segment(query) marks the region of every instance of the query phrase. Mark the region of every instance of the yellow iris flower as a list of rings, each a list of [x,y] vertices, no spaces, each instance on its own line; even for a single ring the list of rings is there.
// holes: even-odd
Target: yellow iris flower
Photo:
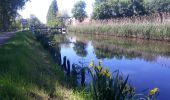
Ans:
[[[112,78],[112,77],[108,70],[106,69],[102,71],[102,75],[107,77]]]
[[[107,71],[105,70],[104,71],[103,69],[102,74],[104,77],[107,73]]]
[[[151,96],[154,95],[159,92],[159,89],[157,88],[155,88],[149,92],[150,97]]]
[[[112,78],[111,74],[109,73],[107,73],[106,76],[110,78]]]
[[[94,62],[95,61],[91,60],[89,66],[92,67],[94,66]]]

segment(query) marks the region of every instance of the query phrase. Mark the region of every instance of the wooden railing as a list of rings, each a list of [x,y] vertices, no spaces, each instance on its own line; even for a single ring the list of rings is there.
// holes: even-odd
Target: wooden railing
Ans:
[[[33,32],[37,31],[46,32],[50,32],[48,33],[53,32],[54,32],[54,31],[60,34],[62,34],[66,33],[67,30],[66,27],[38,27],[34,28],[36,27],[32,27],[29,29]]]

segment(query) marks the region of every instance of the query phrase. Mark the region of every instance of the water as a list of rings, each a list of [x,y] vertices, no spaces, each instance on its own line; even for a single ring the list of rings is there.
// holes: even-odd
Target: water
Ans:
[[[99,59],[102,59],[103,63],[104,66],[110,69],[111,72],[116,71],[114,70],[119,69],[126,77],[126,75],[130,75],[130,79],[129,80],[130,84],[131,84],[136,87],[137,94],[138,93],[142,93],[140,92],[146,89],[152,89],[156,87],[160,89],[160,94],[158,98],[158,100],[169,100],[170,90],[170,43],[142,40],[133,39],[108,37],[100,36],[78,35],[68,35],[70,36],[66,36],[66,38],[69,42],[65,43],[65,42],[61,43],[61,51],[62,59],[65,55],[71,61],[71,65],[73,63],[78,63],[78,62],[83,60],[83,61],[87,66],[92,58],[97,64]],[[148,91],[144,92],[148,94]]]

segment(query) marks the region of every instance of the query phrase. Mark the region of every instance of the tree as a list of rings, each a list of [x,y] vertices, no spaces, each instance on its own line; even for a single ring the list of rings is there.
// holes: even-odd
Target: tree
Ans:
[[[133,13],[133,15],[142,15],[146,14],[146,11],[144,5],[144,0],[131,0],[130,8],[128,9],[131,9]]]
[[[14,22],[17,15],[17,11],[20,9],[22,9],[26,2],[30,0],[0,0],[0,16],[1,14],[0,19],[1,24],[0,24],[1,26],[0,27],[4,30],[2,31],[6,31],[9,30],[12,25],[13,21]]]
[[[58,8],[57,1],[55,0],[53,0],[49,8],[47,16],[47,25],[52,27],[57,26],[58,26],[59,21],[58,20],[57,15],[58,17]]]
[[[77,2],[76,2],[72,10],[73,17],[80,22],[82,22],[87,16],[85,9],[86,7],[86,3],[83,1],[79,1]]]
[[[151,1],[147,3],[147,10],[151,12],[152,13],[165,12],[170,12],[170,0],[151,0]]]
[[[128,17],[134,16],[143,15],[147,14],[145,6],[146,2],[146,0],[95,0],[94,8],[93,13],[93,14],[92,18],[95,19],[109,19],[113,18]]]
[[[30,18],[26,20],[28,20],[29,27],[33,26],[37,27],[41,26],[42,23],[40,21],[35,15],[30,15]]]
[[[100,4],[96,3],[98,5],[94,8],[93,17],[95,19],[110,19],[114,16],[115,12],[114,14],[112,7],[111,9],[111,4],[110,4],[107,2],[101,2]]]
[[[68,13],[68,11],[64,10],[58,14],[58,18],[60,22],[59,24],[60,26],[64,26],[64,27],[68,25],[70,22],[70,17]]]

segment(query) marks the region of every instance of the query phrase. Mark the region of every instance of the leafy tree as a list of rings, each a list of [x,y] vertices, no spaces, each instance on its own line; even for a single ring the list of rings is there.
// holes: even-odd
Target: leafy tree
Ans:
[[[22,9],[26,2],[30,0],[0,0],[0,16],[1,14],[0,18],[0,22],[3,24],[0,24],[1,25],[0,27],[4,30],[2,31],[6,31],[10,29],[12,25],[13,21],[14,22],[17,15],[17,11],[20,9]]]
[[[83,1],[77,1],[79,2],[75,2],[77,3],[75,4],[73,9],[72,10],[73,17],[80,22],[82,22],[87,16],[85,9],[86,7],[86,3]]]
[[[113,18],[126,17],[137,16],[141,16],[150,14],[155,13],[159,13],[162,17],[161,12],[170,12],[170,0],[95,0],[94,8],[93,13],[92,19],[108,19]]]
[[[93,18],[96,19],[108,19],[112,18],[115,14],[112,8],[111,9],[111,4],[110,4],[107,2],[102,2],[99,4],[95,3],[99,6],[96,6],[94,9]]]
[[[59,26],[66,26],[70,23],[69,20],[70,17],[67,11],[65,10],[64,10],[58,14],[59,22],[60,20]]]
[[[133,15],[142,15],[146,14],[146,13],[144,5],[144,0],[131,0],[130,9],[132,9]]]
[[[164,12],[170,12],[170,0],[151,0],[151,1],[147,3],[147,10],[151,12],[150,13]]]
[[[33,26],[38,27],[42,24],[38,18],[34,15],[30,15],[30,19],[29,17],[28,22],[29,26]]]
[[[55,0],[53,0],[49,8],[47,16],[47,25],[50,26],[55,27],[53,26],[58,26],[59,22],[58,17],[57,19],[58,15],[58,8],[57,1]]]

